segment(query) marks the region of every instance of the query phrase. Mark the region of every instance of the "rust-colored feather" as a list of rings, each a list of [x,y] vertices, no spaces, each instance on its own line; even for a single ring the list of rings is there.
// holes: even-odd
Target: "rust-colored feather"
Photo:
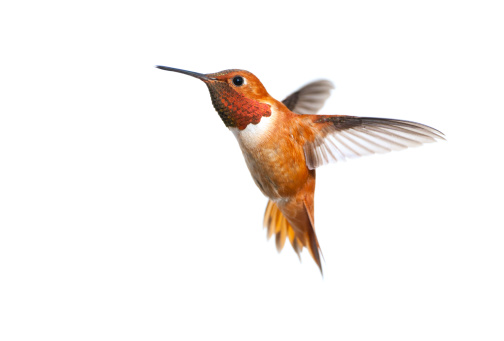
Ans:
[[[273,230],[272,225],[273,218],[271,213],[273,208],[274,203],[272,201],[268,201],[268,204],[265,211],[263,224],[266,229],[267,227],[267,236],[268,240],[270,239],[274,232],[274,228]]]
[[[294,250],[299,258],[304,246],[308,249],[310,254],[315,261],[322,272],[320,256],[319,255],[320,248],[318,242],[313,226],[313,220],[306,204],[302,202],[301,210],[294,214],[301,216],[295,219],[297,229],[294,228],[282,212],[276,203],[269,199],[265,213],[264,224],[268,232],[268,240],[274,232],[277,250],[280,252],[283,248],[287,236]],[[287,211],[292,210],[292,207],[286,207]],[[305,221],[305,225],[300,223]]]
[[[283,248],[287,235],[288,231],[286,230],[288,229],[286,219],[282,216],[284,215],[279,215],[281,218],[278,225],[277,224],[278,230],[276,234],[276,247],[279,253]]]

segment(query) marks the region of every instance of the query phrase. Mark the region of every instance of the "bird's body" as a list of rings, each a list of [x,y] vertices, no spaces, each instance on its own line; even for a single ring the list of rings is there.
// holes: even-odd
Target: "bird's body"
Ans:
[[[307,168],[303,147],[306,137],[314,134],[308,123],[307,118],[290,112],[281,102],[271,103],[272,113],[271,117],[264,117],[257,126],[251,125],[240,131],[236,128],[231,128],[237,139],[254,182],[264,195],[270,199],[265,215],[264,223],[268,230],[268,238],[275,232],[277,249],[281,251],[287,236],[298,254],[303,246],[307,247],[320,268],[319,248],[314,229],[314,206],[315,170]]]
[[[264,218],[264,224],[268,231],[268,238],[275,234],[277,250],[281,251],[287,237],[298,255],[306,247],[321,270],[320,250],[314,227],[314,209],[315,169],[327,163],[374,153],[381,153],[435,141],[443,136],[440,132],[427,126],[413,122],[389,119],[346,116],[315,115],[324,103],[333,87],[331,83],[323,80],[311,83],[300,89],[281,102],[276,100],[268,94],[259,80],[252,73],[242,70],[229,70],[205,75],[178,69],[158,66],[158,68],[187,74],[203,80],[209,88],[213,104],[225,124],[234,134],[240,146],[247,165],[254,181],[263,194],[269,199]]]
[[[295,121],[300,120],[288,111],[275,108],[275,106],[282,107],[283,103],[272,104],[272,116],[264,117],[258,125],[249,125],[243,130],[231,128],[241,148],[247,165],[256,184],[263,193],[271,199],[276,200],[294,195],[309,176],[309,170],[304,162],[304,156],[302,138],[308,129],[299,122],[291,124]]]

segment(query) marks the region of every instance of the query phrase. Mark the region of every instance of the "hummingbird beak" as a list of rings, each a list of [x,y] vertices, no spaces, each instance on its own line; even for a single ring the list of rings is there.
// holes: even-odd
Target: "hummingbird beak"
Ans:
[[[163,69],[161,70],[171,71],[188,75],[199,79],[205,82],[208,81],[217,80],[214,78],[209,77],[204,74],[194,72],[180,69],[169,67],[157,65],[156,68]]]

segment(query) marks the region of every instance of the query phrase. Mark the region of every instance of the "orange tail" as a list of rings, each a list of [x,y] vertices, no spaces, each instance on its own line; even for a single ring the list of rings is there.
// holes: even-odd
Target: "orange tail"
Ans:
[[[321,259],[319,254],[320,248],[314,229],[313,220],[305,203],[303,201],[303,207],[302,212],[297,212],[303,217],[296,217],[297,225],[295,229],[280,210],[275,202],[269,200],[266,209],[264,219],[264,227],[267,228],[267,236],[269,240],[273,234],[276,234],[276,246],[278,251],[281,251],[285,243],[287,236],[293,248],[299,257],[303,247],[306,247],[322,273]],[[303,224],[299,224],[302,220]]]

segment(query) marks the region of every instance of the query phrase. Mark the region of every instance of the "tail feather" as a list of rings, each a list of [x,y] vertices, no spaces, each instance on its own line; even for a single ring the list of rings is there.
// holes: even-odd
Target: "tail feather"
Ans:
[[[267,229],[267,235],[268,241],[275,232],[276,226],[277,225],[273,222],[276,222],[276,211],[273,211],[273,207],[274,203],[271,201],[269,201],[265,212],[263,225],[268,228]]]
[[[267,230],[268,239],[270,239],[273,234],[275,234],[276,247],[279,252],[282,250],[286,240],[288,238],[294,250],[300,259],[300,253],[305,246],[314,260],[322,273],[320,254],[319,255],[320,248],[313,226],[313,221],[305,205],[306,214],[307,214],[309,220],[308,227],[303,229],[294,229],[284,215],[280,210],[275,202],[269,200],[266,209],[264,219],[264,225]]]
[[[277,225],[276,240],[276,247],[279,253],[283,248],[287,235],[288,231],[287,222],[283,215],[277,215],[281,217],[279,224]]]
[[[309,246],[307,246],[312,257],[315,261],[319,267],[320,271],[322,272],[320,256],[321,252],[317,237],[316,236],[314,229],[314,223],[313,218],[307,206],[306,202],[304,202],[304,206],[305,210],[310,222],[311,227],[312,228],[308,230],[309,239],[308,237],[309,242]],[[320,255],[319,253],[320,250]]]

